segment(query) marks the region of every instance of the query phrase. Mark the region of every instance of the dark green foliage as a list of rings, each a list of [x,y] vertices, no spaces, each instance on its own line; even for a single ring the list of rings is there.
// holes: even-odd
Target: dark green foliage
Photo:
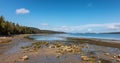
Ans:
[[[21,26],[18,24],[13,23],[5,20],[4,19],[1,15],[0,18],[0,35],[7,35],[20,34],[29,34],[42,33],[62,33],[64,32],[59,32],[46,30],[42,30],[35,28],[31,27]]]

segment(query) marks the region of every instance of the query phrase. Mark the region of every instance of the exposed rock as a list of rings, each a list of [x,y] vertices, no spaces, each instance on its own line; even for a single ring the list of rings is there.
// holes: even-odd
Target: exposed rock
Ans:
[[[24,61],[29,59],[27,55],[24,56],[20,59],[24,60]]]
[[[118,58],[120,58],[120,54],[119,53]]]
[[[110,60],[108,60],[106,59],[100,58],[99,61],[100,59],[101,63],[114,63]]]
[[[56,46],[54,45],[50,45],[49,48],[56,48]]]
[[[102,63],[99,59],[98,62],[98,63]]]
[[[107,54],[107,56],[111,54],[109,53],[105,53],[106,56]]]
[[[115,60],[119,62],[120,62],[120,61],[119,57],[118,59]]]
[[[53,44],[57,47],[60,47],[64,45],[58,42]]]
[[[113,56],[113,58],[116,58],[116,56]]]
[[[63,46],[63,45],[60,47],[59,48],[56,52],[61,53],[80,53],[80,48],[78,46],[74,45],[68,46]]]
[[[81,56],[81,59],[84,61],[91,61],[93,59],[86,56]]]
[[[58,58],[63,54],[59,53],[55,56]]]

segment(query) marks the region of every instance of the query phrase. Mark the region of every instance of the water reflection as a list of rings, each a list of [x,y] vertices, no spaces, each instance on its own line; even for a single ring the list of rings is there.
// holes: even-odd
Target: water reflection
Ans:
[[[41,34],[37,35],[32,35],[28,37],[35,39],[36,40],[65,40],[65,38],[59,36],[59,34]]]

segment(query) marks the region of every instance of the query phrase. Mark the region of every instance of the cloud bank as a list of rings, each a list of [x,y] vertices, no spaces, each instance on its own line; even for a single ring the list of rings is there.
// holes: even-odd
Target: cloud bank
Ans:
[[[108,32],[112,31],[116,31],[119,30],[120,32],[120,23],[108,23],[104,24],[88,24],[84,25],[72,26],[64,26],[56,27],[52,27],[48,26],[49,28],[49,30],[61,31],[68,32],[75,32],[80,33],[83,32],[81,33],[88,32],[97,32],[95,33],[99,32],[103,32],[108,31]],[[44,25],[46,25],[45,23]]]
[[[46,23],[41,23],[40,26],[48,26],[48,24]]]
[[[16,9],[16,14],[27,14],[31,12],[29,10],[24,8],[19,8],[21,9]]]

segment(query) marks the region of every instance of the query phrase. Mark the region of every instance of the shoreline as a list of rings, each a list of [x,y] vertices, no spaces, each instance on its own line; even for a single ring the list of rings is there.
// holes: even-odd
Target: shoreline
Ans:
[[[55,57],[59,57],[59,54],[60,54],[58,49],[60,48],[55,47],[57,48],[50,48],[48,47],[54,44],[49,44],[49,46],[47,47],[38,49],[38,51],[29,52],[33,50],[32,49],[31,46],[28,52],[28,50],[26,51],[27,48],[23,49],[20,48],[22,47],[18,44],[23,43],[21,44],[29,43],[33,44],[34,43],[33,47],[34,46],[38,46],[42,43],[40,43],[41,41],[33,40],[31,40],[27,38],[26,37],[30,35],[34,35],[32,34],[22,34],[20,35],[16,35],[11,38],[12,41],[7,44],[5,44],[3,45],[8,47],[7,49],[3,48],[3,51],[1,50],[3,54],[0,54],[1,58],[0,56],[0,63],[18,63],[16,62],[21,63],[21,62],[25,63],[23,62],[30,63],[28,62],[35,63],[42,61],[44,63],[47,61],[50,63],[58,63],[61,59]],[[100,56],[100,60],[102,58],[106,61],[112,61],[110,60],[111,58],[111,57],[119,55],[116,53],[112,53],[114,52],[109,53],[108,49],[105,47],[100,47],[102,46],[106,43],[103,42],[101,43],[97,42],[101,40],[96,40],[96,41],[92,39],[75,38],[70,38],[69,36],[69,40],[65,43],[69,43],[69,41],[74,42],[80,43],[81,47],[80,45],[80,49],[83,48],[84,50],[84,46],[86,49],[87,45],[83,43],[88,43],[89,45],[91,50],[92,49],[93,49],[96,47],[100,48],[100,50],[96,49],[94,50],[98,52],[96,53],[99,53],[99,55],[96,55],[95,53],[95,57]],[[78,55],[80,56],[73,55],[75,54],[70,54],[66,53],[65,55],[61,55],[60,57],[64,59],[64,56],[65,56],[69,59],[67,60],[63,60],[67,62],[66,63],[73,59],[75,60],[74,63],[77,63],[75,62],[80,63],[78,62],[83,63],[90,63],[86,61],[82,61],[80,57],[82,56],[85,57],[81,54],[85,51],[81,51],[80,55],[79,53]],[[28,56],[29,59],[25,61],[21,60],[21,57],[26,56],[24,55]],[[50,58],[54,60],[54,61],[57,60],[59,61],[53,62],[50,60],[49,60]],[[14,45],[15,47],[17,50],[18,51],[14,51],[13,49]],[[109,55],[105,55],[103,54],[107,54],[105,53],[111,54],[113,54],[108,56],[110,57],[106,57]],[[69,47],[67,45],[63,45],[60,47],[64,46],[62,47],[67,47],[65,46]],[[91,45],[89,44],[96,44],[96,45],[96,46],[94,47],[95,46]],[[115,44],[112,44],[111,42],[111,45],[114,45],[115,47]],[[87,49],[85,53],[89,53],[87,51]],[[41,42],[43,43],[47,43],[48,42]],[[10,61],[10,58],[14,58],[12,59]],[[108,46],[110,43],[108,41],[107,43],[109,43]],[[55,52],[58,50],[58,53]],[[75,59],[78,58],[79,58],[79,60]],[[39,59],[43,59],[44,60],[39,60]],[[6,55],[6,52],[8,52],[8,53]],[[26,45],[22,45],[25,46],[26,48]],[[75,50],[78,49],[77,47]],[[12,53],[11,52],[11,51],[9,50],[12,50]],[[93,52],[94,54],[94,51],[90,51]],[[97,45],[100,45],[101,46],[98,46]],[[1,60],[4,59],[4,61]],[[71,44],[74,45],[76,44]],[[37,43],[38,41],[39,43]],[[63,49],[65,48],[61,48]],[[4,51],[5,49],[6,51]],[[9,53],[8,51],[10,51]],[[116,60],[115,58],[114,60]],[[100,51],[102,52],[99,52]],[[89,58],[89,55],[88,56]],[[47,59],[44,59],[45,58]],[[31,62],[32,61],[34,62]]]
[[[71,41],[81,43],[85,43],[97,45],[111,47],[120,48],[120,41],[119,40],[115,40],[103,39],[89,38],[80,38],[68,37],[67,39]]]
[[[98,45],[103,46],[113,47],[120,48],[119,44],[120,46],[120,40],[106,39],[92,38],[83,38],[69,37],[63,37],[61,38],[65,38],[69,41],[76,42],[77,41],[79,43],[85,43]],[[3,36],[3,38],[1,35],[0,40],[0,44],[2,44],[12,42],[13,39],[18,38],[18,39],[21,38],[27,40],[34,41],[38,41],[33,39],[34,38],[30,38],[27,36],[34,35],[40,35],[38,34],[21,34],[19,35],[15,35],[7,37]],[[61,39],[60,41],[62,41]],[[48,40],[47,39],[47,41],[48,41]]]

